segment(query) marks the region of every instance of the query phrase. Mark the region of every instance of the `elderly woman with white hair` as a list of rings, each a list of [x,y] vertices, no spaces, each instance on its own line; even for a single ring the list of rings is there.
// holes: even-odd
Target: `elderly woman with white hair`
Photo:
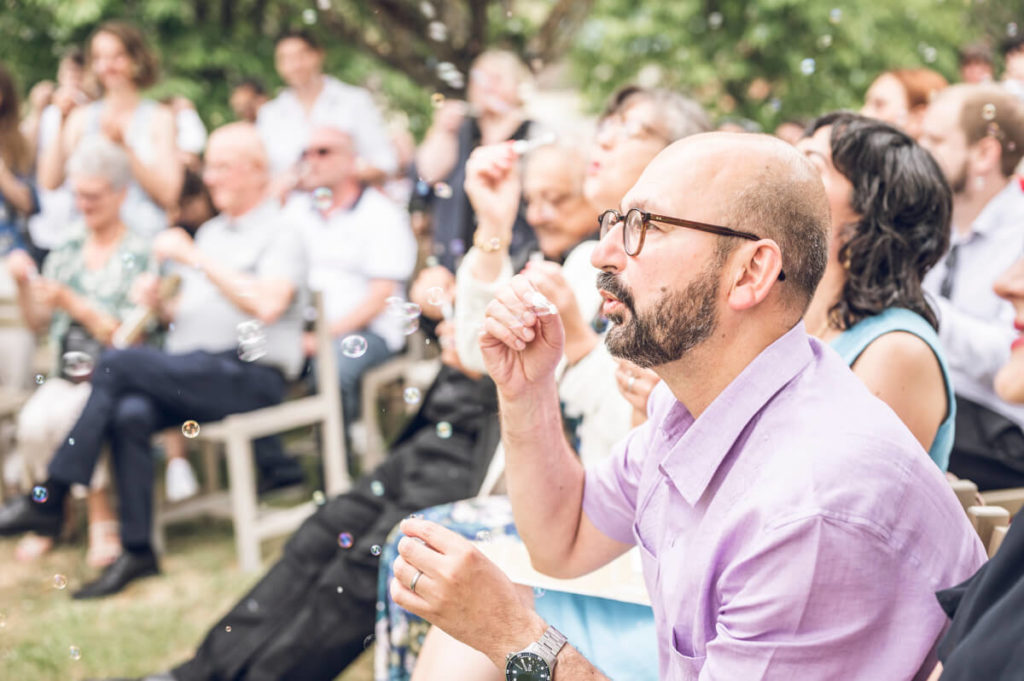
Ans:
[[[80,219],[70,227],[68,239],[49,253],[40,275],[31,257],[24,251],[14,251],[8,258],[8,267],[17,285],[19,306],[27,325],[37,333],[48,330],[48,343],[53,359],[51,376],[36,376],[39,387],[18,415],[18,446],[27,476],[36,481],[44,479],[49,458],[71,429],[90,394],[90,374],[100,351],[110,344],[114,333],[132,306],[129,294],[135,276],[149,267],[149,249],[145,240],[121,220],[120,210],[132,178],[130,160],[123,150],[99,135],[83,139],[66,164]],[[89,524],[88,563],[101,567],[116,559],[121,550],[117,523],[106,491],[109,476],[105,466],[99,466],[87,493]],[[17,557],[28,561],[50,549],[53,539],[28,534],[18,546]]]

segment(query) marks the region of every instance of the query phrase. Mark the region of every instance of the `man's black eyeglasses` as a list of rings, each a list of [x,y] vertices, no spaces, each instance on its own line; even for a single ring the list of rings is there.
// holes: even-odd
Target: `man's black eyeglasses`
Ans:
[[[652,221],[665,223],[729,237],[736,237],[756,241],[762,238],[752,233],[735,230],[727,227],[655,214],[634,208],[627,211],[625,218],[616,210],[607,210],[599,215],[600,236],[602,240],[619,222],[623,222],[623,245],[626,255],[633,257],[639,254],[643,246],[648,225]],[[785,280],[785,272],[780,270],[779,281]]]

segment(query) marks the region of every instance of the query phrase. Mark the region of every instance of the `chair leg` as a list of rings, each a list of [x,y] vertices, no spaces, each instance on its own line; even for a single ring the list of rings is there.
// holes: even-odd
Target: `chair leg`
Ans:
[[[220,471],[219,462],[217,456],[217,443],[205,440],[200,443],[200,452],[204,474],[203,477],[203,488],[205,493],[210,494],[216,492],[221,486]]]
[[[257,495],[251,440],[243,434],[233,433],[228,436],[226,445],[229,473],[229,482],[233,513],[233,518],[236,547],[240,569],[244,572],[255,572],[261,568],[259,535],[257,529],[258,516]]]
[[[343,493],[351,488],[351,480],[347,465],[342,420],[342,413],[339,405],[332,408],[329,400],[322,426],[323,430],[323,461],[326,493],[331,496]]]

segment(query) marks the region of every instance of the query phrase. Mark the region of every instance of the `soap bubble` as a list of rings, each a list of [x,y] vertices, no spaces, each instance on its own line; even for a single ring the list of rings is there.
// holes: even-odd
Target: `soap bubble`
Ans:
[[[983,106],[982,111],[982,117],[987,121],[991,121],[995,119],[996,115],[996,109],[995,105],[991,103],[988,103]]]
[[[385,491],[383,483],[378,480],[373,480],[370,484],[370,488],[371,492],[374,496],[379,497],[383,496]]]
[[[443,182],[439,182],[434,185],[433,190],[435,197],[443,199],[448,199],[452,197],[453,191],[449,184]]]
[[[708,15],[708,23],[709,27],[713,30],[717,30],[722,26],[723,22],[723,15],[719,12],[713,12]]]
[[[70,446],[74,446],[76,442],[74,438],[73,437],[69,437],[68,439],[68,443]]]
[[[534,597],[535,599],[544,597],[546,594],[546,590],[540,587],[534,587],[533,589]]]
[[[371,555],[376,556],[380,556],[382,552],[381,546],[376,544],[371,546],[370,551]]]
[[[833,24],[837,24],[841,22],[842,16],[842,10],[838,8],[834,8],[830,10],[829,17],[829,21]]]
[[[366,339],[359,335],[351,335],[344,338],[341,345],[343,355],[350,358],[358,358],[362,356],[367,352],[368,347]]]
[[[404,335],[408,336],[418,331],[419,327],[419,317],[411,317],[404,320],[402,331]]]
[[[427,32],[430,39],[436,42],[445,42],[448,37],[448,29],[446,25],[439,21],[431,21],[428,25]]]
[[[60,574],[55,574],[53,578],[53,582],[54,588],[60,590],[65,590],[68,584],[67,576]]]
[[[437,424],[436,429],[436,433],[439,438],[444,439],[449,439],[452,434],[452,427],[450,423],[446,421],[442,421]]]
[[[183,423],[181,429],[182,433],[186,438],[193,439],[199,435],[200,431],[200,425],[194,420],[188,420]]]
[[[32,494],[32,499],[37,503],[45,503],[49,497],[49,493],[47,488],[43,486],[38,485],[33,487]]]
[[[92,374],[94,367],[94,359],[87,353],[79,351],[69,351],[62,354],[62,360],[63,372],[68,378],[75,379],[85,378]]]
[[[302,19],[305,24],[310,25],[315,24],[317,20],[317,14],[315,10],[310,8],[311,9],[305,9],[302,13]]]
[[[816,67],[816,61],[812,58],[806,58],[801,61],[800,66],[800,70],[803,75],[808,76],[812,75],[815,71]]]
[[[404,303],[401,307],[401,315],[406,318],[417,318],[421,313],[421,307],[416,303]]]
[[[347,549],[351,548],[354,542],[351,534],[347,532],[343,532],[338,535],[338,545],[343,549]]]
[[[435,108],[441,108],[444,104],[446,100],[445,95],[439,92],[432,93],[431,100],[432,106]]]
[[[937,48],[930,46],[925,46],[921,52],[923,58],[926,63],[932,63],[936,61],[938,56]]]
[[[34,378],[35,383],[38,385],[42,385],[45,381],[45,377],[41,374],[36,374]]]
[[[229,625],[226,625],[225,628],[225,632],[227,633],[231,633],[232,629],[233,628]]]
[[[457,256],[461,255],[465,253],[465,243],[463,239],[459,238],[456,238],[450,241],[450,251],[453,255]]]
[[[1018,24],[1015,22],[1011,22],[1007,24],[1006,30],[1007,36],[1012,38],[1017,36],[1019,31]]]
[[[69,656],[71,660],[76,661],[81,660],[81,651],[79,647],[73,645],[69,647]]]
[[[320,490],[313,491],[312,499],[313,503],[317,506],[322,506],[325,504],[326,500],[324,493]]]
[[[367,649],[374,643],[375,637],[373,634],[371,634],[364,638],[363,644],[364,650]]]
[[[333,194],[332,190],[326,187],[317,187],[312,193],[315,208],[322,213],[327,212],[331,207],[333,200]]]
[[[403,392],[403,399],[407,405],[414,405],[420,402],[421,398],[421,391],[415,387],[407,387]]]
[[[123,267],[127,270],[131,270],[135,268],[136,264],[136,258],[134,254],[130,253],[126,253],[122,255],[122,261]]]
[[[427,0],[423,0],[419,5],[420,12],[425,18],[429,20],[434,18],[436,14],[434,6],[429,2]]]
[[[825,49],[831,46],[833,41],[833,38],[831,34],[824,34],[818,38],[818,45],[821,49]]]
[[[442,305],[445,299],[445,292],[443,288],[437,286],[431,287],[427,290],[428,301],[431,305],[438,306]]]
[[[492,538],[491,532],[487,530],[481,530],[477,532],[475,537],[477,542],[489,542]]]
[[[249,612],[254,613],[258,612],[259,606],[258,602],[253,598],[249,598],[246,602],[246,607]]]
[[[342,594],[344,591],[344,590],[342,586],[338,586],[336,589],[336,590],[338,594]]]
[[[317,7],[321,10],[325,11],[330,9],[331,5],[330,0],[317,0]]]

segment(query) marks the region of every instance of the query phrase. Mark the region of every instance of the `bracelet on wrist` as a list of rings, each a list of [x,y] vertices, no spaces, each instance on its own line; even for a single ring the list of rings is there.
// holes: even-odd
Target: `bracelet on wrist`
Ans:
[[[504,250],[509,244],[498,237],[484,238],[476,235],[473,242],[474,247],[486,253],[493,253]]]

